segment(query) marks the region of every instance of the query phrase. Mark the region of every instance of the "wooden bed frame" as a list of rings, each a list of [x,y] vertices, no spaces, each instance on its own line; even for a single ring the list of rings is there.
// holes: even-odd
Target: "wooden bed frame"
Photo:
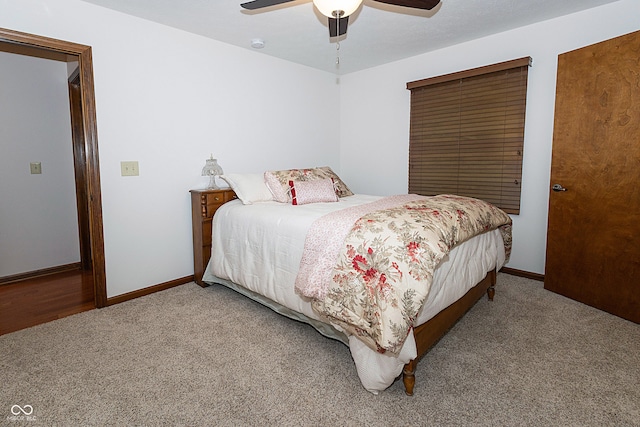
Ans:
[[[472,288],[461,298],[439,313],[431,319],[423,324],[414,328],[414,334],[417,350],[417,357],[405,365],[403,369],[403,380],[406,395],[413,395],[413,391],[415,383],[415,372],[417,364],[420,358],[448,332],[448,331],[482,296],[486,292],[489,300],[492,301],[495,293],[496,275],[496,270],[494,269],[487,274],[484,279]]]
[[[461,298],[425,323],[414,328],[414,334],[417,350],[417,357],[405,365],[403,371],[403,381],[406,394],[412,396],[414,391],[416,366],[421,357],[446,334],[449,330],[482,296],[486,292],[489,300],[493,300],[496,281],[496,271],[492,270],[476,285]],[[236,198],[235,193],[229,189],[219,190],[191,190],[192,208],[192,221],[194,252],[194,281],[204,288],[210,284],[201,281],[211,254],[211,245],[212,221],[215,211],[223,204]]]

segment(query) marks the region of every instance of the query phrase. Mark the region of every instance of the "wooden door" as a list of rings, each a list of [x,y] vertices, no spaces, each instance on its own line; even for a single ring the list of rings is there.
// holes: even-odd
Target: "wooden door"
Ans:
[[[91,261],[90,222],[89,218],[87,186],[87,177],[86,170],[87,166],[86,157],[86,150],[84,144],[84,130],[80,81],[79,70],[76,70],[70,77],[68,81],[73,152],[76,192],[79,236],[79,242],[82,270],[91,270],[92,266]]]
[[[551,177],[545,280],[545,288],[640,324],[640,31],[559,55]]]

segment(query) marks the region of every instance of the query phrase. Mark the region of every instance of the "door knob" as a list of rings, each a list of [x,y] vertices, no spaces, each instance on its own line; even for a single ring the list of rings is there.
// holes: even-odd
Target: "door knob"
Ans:
[[[567,191],[568,190],[561,185],[559,184],[555,184],[552,186],[552,190],[556,192],[565,191]]]

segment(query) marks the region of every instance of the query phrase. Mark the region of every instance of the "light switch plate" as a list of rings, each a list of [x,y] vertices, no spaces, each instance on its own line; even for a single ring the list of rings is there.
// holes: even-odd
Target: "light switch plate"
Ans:
[[[31,174],[41,174],[42,172],[41,166],[41,162],[31,162],[30,165],[30,170]]]
[[[121,176],[139,176],[139,166],[137,161],[122,161],[121,164]]]

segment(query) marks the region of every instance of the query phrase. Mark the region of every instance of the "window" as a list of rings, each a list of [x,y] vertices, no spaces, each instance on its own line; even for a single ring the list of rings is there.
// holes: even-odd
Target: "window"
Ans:
[[[531,57],[520,59],[441,76],[407,83],[407,89],[411,90],[410,140],[409,149],[409,192],[422,195],[455,194],[483,199],[512,214],[519,214],[527,79]]]

